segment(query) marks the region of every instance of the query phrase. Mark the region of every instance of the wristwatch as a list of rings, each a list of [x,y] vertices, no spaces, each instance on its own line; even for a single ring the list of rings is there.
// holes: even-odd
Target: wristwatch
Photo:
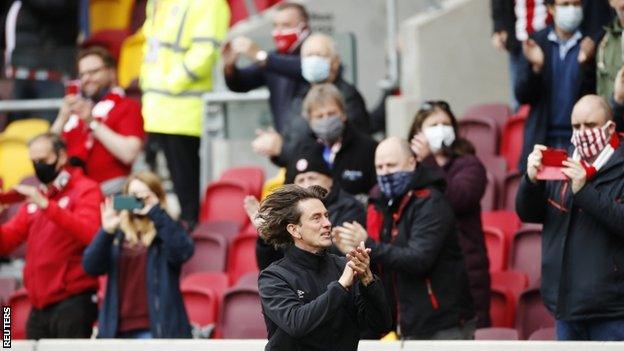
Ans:
[[[260,50],[256,53],[255,58],[255,59],[257,62],[264,63],[267,59],[268,55],[266,51],[262,50]]]

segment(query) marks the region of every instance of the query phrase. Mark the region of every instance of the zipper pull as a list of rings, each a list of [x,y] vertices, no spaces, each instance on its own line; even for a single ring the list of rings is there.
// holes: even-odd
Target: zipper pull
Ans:
[[[430,278],[426,278],[426,284],[428,293],[433,309],[435,310],[439,309],[439,304],[431,286],[431,282]]]

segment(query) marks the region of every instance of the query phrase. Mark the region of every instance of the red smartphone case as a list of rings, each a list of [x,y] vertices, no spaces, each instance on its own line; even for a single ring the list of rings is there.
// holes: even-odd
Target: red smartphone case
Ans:
[[[568,178],[561,172],[563,165],[563,161],[567,160],[568,156],[566,150],[558,149],[549,149],[542,151],[542,166],[537,175],[537,180],[565,180]]]

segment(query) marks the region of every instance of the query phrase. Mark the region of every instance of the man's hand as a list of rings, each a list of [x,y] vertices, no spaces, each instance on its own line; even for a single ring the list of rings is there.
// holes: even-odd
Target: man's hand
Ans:
[[[233,52],[238,55],[243,55],[250,59],[255,61],[257,53],[260,51],[260,47],[253,41],[246,37],[242,36],[236,38],[232,40],[231,44]]]
[[[580,64],[584,64],[591,60],[595,56],[596,50],[596,43],[589,37],[585,37],[580,44],[580,49],[578,57],[578,61]]]
[[[256,138],[252,143],[252,149],[258,154],[262,155],[266,157],[273,157],[281,155],[283,144],[283,139],[281,135],[271,128],[270,127],[267,131],[259,130],[256,131]]]
[[[529,180],[533,183],[537,183],[537,174],[542,165],[542,152],[548,148],[543,145],[535,144],[533,151],[529,155],[527,161],[527,173]]]
[[[500,51],[505,51],[508,37],[508,33],[505,31],[499,31],[501,32],[497,32],[493,33],[491,40],[492,44],[492,46],[496,49]]]
[[[72,112],[78,115],[83,120],[88,123],[92,121],[92,110],[94,105],[91,100],[78,97],[78,99],[72,107]]]
[[[333,227],[331,232],[334,244],[338,249],[341,253],[346,254],[355,248],[355,241],[351,235],[346,233],[341,234],[340,229],[342,227]]]
[[[247,215],[254,227],[257,228],[261,225],[261,219],[256,217],[259,211],[260,204],[258,200],[252,195],[247,195],[244,199],[243,205]]]
[[[26,185],[15,185],[13,188],[19,193],[26,197],[26,201],[35,204],[40,208],[45,210],[48,206],[48,199],[41,193],[37,187]]]
[[[615,79],[614,84],[614,96],[613,96],[616,103],[620,105],[624,104],[624,65],[618,72]]]
[[[108,234],[114,234],[120,225],[121,219],[118,212],[114,210],[112,198],[108,197],[104,200],[106,201],[100,205],[101,213],[101,221],[103,230]]]
[[[349,262],[345,265],[345,269],[344,269],[342,274],[338,281],[338,282],[343,288],[348,289],[353,285],[355,276],[354,270],[350,267]]]
[[[358,276],[363,285],[367,286],[374,281],[374,277],[370,269],[370,249],[365,248],[364,242],[362,240],[358,247],[349,252],[346,256],[348,260],[347,265],[352,268],[356,276]]]
[[[544,54],[542,50],[538,44],[532,39],[528,39],[528,40],[522,43],[522,47],[523,53],[526,58],[532,66],[533,71],[536,73],[540,73],[544,64]]]
[[[69,119],[81,98],[77,95],[71,94],[73,95],[66,95],[63,99],[63,101],[57,117],[61,121],[63,126]]]
[[[341,226],[335,227],[339,236],[340,236],[341,240],[345,240],[354,247],[358,245],[358,243],[365,241],[368,237],[366,230],[362,225],[355,221],[350,223],[346,222]]]
[[[420,162],[427,158],[431,153],[428,141],[422,132],[421,132],[413,136],[410,146],[412,150],[416,156],[417,161]]]
[[[236,62],[238,58],[238,54],[233,51],[231,42],[226,42],[223,46],[221,50],[221,57],[223,61],[224,65],[224,73],[229,76],[233,71]]]
[[[578,160],[576,161],[569,157],[568,160],[563,162],[564,167],[562,170],[563,174],[570,178],[571,182],[571,188],[573,193],[575,194],[582,189],[586,182],[587,178],[587,174],[585,169]]]

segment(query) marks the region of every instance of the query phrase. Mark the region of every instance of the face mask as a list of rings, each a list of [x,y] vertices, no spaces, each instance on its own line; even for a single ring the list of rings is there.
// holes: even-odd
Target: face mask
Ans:
[[[342,120],[340,115],[335,115],[324,118],[314,120],[310,123],[310,127],[316,136],[324,142],[329,145],[334,144],[342,135],[344,128],[344,124]]]
[[[33,162],[34,167],[36,176],[43,184],[49,184],[54,181],[60,172],[61,171],[56,169],[58,161],[58,155],[56,160],[53,164],[48,164],[44,162]]]
[[[310,83],[318,83],[324,81],[329,77],[331,64],[330,59],[325,57],[319,56],[310,56],[306,57],[303,57],[301,65],[303,77]]]
[[[414,171],[401,171],[397,172],[384,175],[377,175],[377,181],[382,192],[386,197],[390,199],[394,199],[404,194],[407,190],[408,186],[414,175]]]
[[[555,16],[554,20],[556,25],[566,32],[571,33],[575,32],[580,25],[583,19],[583,12],[582,7],[578,6],[556,6]]]
[[[292,52],[295,48],[297,43],[299,43],[303,38],[305,33],[308,31],[303,29],[305,25],[301,24],[295,28],[278,31],[274,30],[272,33],[274,44],[277,50],[280,54],[284,54]]]
[[[430,149],[432,153],[436,153],[441,150],[443,146],[450,147],[455,140],[455,133],[453,127],[448,125],[440,125],[424,128],[423,132],[428,142]]]
[[[608,128],[614,122],[609,121],[602,127],[598,127],[590,129],[585,129],[584,131],[576,130],[573,131],[573,135],[571,141],[574,146],[584,160],[587,161],[598,155],[606,146],[610,137],[607,133]]]

